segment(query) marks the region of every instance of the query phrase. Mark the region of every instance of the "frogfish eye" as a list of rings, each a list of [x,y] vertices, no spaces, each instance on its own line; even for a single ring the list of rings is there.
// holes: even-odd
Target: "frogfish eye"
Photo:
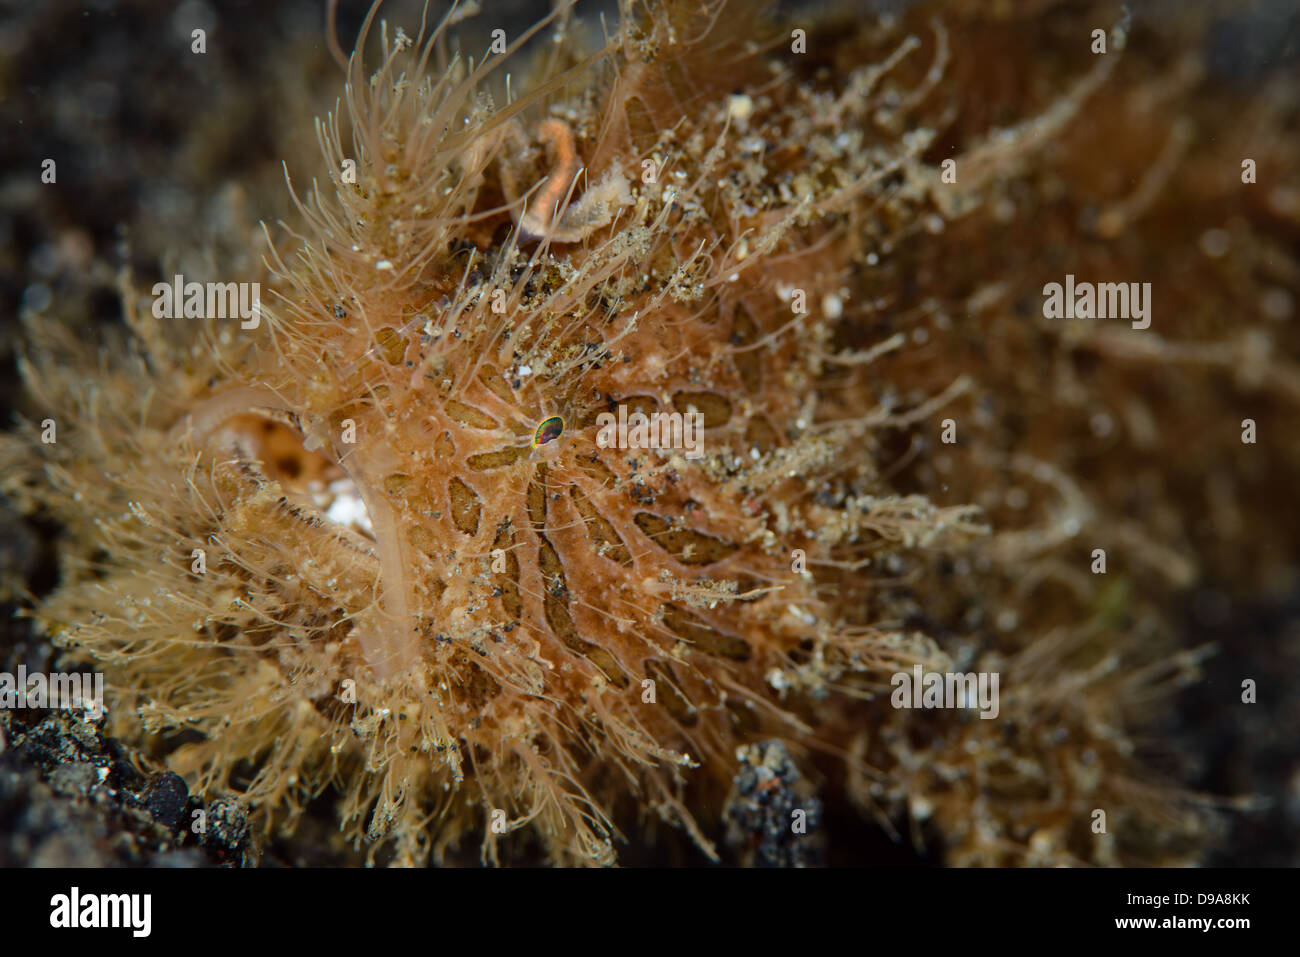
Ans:
[[[559,416],[553,416],[546,419],[539,424],[532,439],[532,447],[536,448],[557,439],[562,433],[564,428],[564,419]]]

